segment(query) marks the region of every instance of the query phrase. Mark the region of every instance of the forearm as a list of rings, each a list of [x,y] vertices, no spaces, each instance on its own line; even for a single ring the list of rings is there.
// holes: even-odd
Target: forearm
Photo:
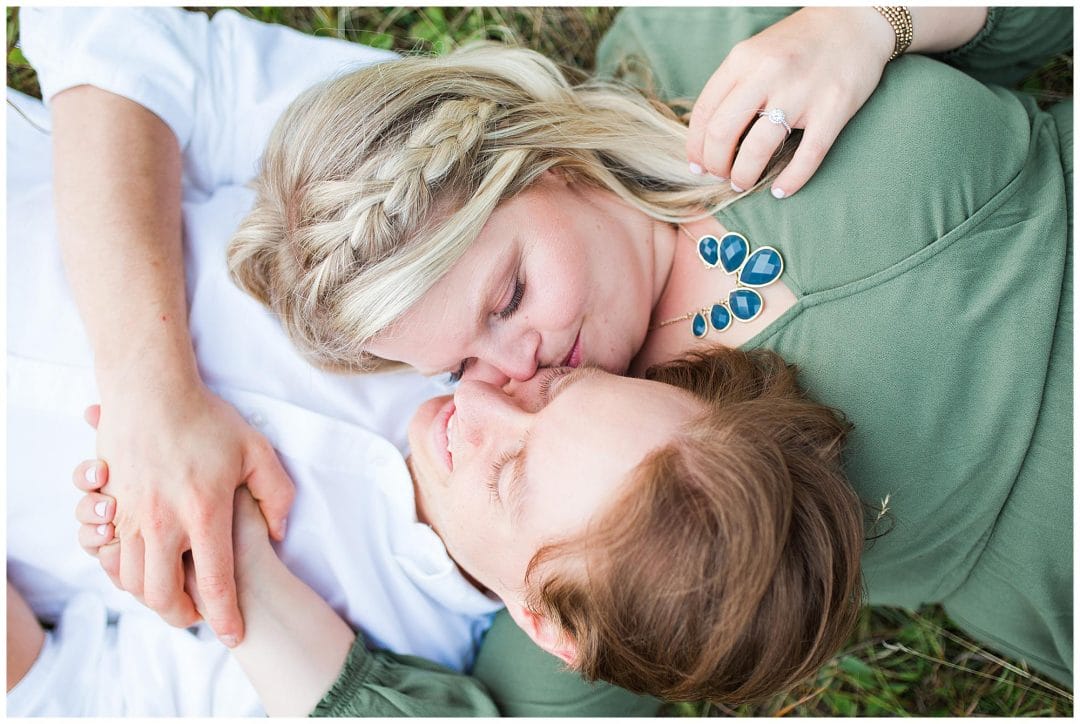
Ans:
[[[187,323],[181,229],[181,155],[175,136],[166,124],[151,112],[129,100],[91,86],[77,86],[53,97],[54,187],[58,235],[67,274],[94,351],[97,376],[103,400],[109,400],[115,388],[139,383],[167,388],[199,379]]]
[[[305,716],[311,713],[339,676],[355,637],[354,632],[319,595],[292,574],[271,551],[264,563],[238,579],[238,594],[246,630],[244,641],[232,651],[257,691],[268,714],[275,716]]]

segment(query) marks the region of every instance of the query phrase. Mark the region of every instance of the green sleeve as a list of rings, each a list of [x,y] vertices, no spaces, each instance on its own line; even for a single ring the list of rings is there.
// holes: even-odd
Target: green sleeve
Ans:
[[[358,634],[339,677],[311,714],[318,717],[376,716],[499,716],[498,710],[479,681],[418,657],[400,655],[384,650],[368,650],[363,636]]]
[[[473,675],[483,682],[502,714],[508,716],[547,716],[566,717],[619,716],[655,716],[661,704],[657,699],[633,694],[625,690],[603,682],[590,684],[575,672],[567,670],[559,660],[537,647],[504,611],[497,616],[482,645],[473,669]]]
[[[796,10],[791,7],[720,7],[680,8],[632,7],[621,10],[597,50],[597,72],[603,77],[620,77],[665,99],[695,98],[735,44],[758,33]],[[1073,9],[1069,7],[998,7],[989,9],[986,24],[973,39],[961,47],[937,57],[981,81],[1013,87],[1053,56],[1072,48]]]
[[[497,615],[481,646],[472,676],[464,675],[418,657],[395,654],[384,650],[368,651],[362,636],[358,635],[338,679],[313,712],[314,716],[654,716],[661,703],[657,700],[632,694],[605,683],[589,684],[574,672],[565,670],[558,660],[536,647],[503,610]]]
[[[981,81],[1007,86],[1014,86],[1044,64],[1053,55],[1065,52],[1072,48],[1073,34],[1073,11],[1071,7],[994,7],[989,9],[986,23],[980,32],[965,45],[938,57]]]
[[[794,7],[720,7],[670,8],[637,6],[622,9],[598,46],[596,72],[603,77],[617,77],[649,90],[665,100],[696,97],[712,74],[736,43],[761,31],[798,9]]]

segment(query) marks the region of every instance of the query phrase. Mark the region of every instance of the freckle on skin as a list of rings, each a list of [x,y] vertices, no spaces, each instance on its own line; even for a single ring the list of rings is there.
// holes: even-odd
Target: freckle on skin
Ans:
[[[167,315],[162,315],[161,317],[161,321],[167,321]]]

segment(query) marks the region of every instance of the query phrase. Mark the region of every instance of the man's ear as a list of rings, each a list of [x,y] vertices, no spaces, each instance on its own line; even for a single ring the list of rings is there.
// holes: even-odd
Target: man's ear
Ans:
[[[577,656],[577,645],[566,632],[545,617],[516,602],[506,602],[508,612],[517,624],[539,647],[560,659],[569,666],[573,666]]]

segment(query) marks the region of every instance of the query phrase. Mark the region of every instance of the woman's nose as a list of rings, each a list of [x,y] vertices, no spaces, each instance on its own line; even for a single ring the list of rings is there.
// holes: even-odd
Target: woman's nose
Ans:
[[[540,364],[538,357],[541,338],[538,330],[527,328],[523,330],[509,330],[493,339],[491,347],[478,361],[483,362],[494,370],[486,379],[496,386],[501,386],[512,380],[521,381],[528,380],[534,376]]]
[[[527,427],[529,413],[512,397],[499,388],[478,380],[462,380],[454,393],[455,409],[453,420],[453,438],[450,443],[455,447],[465,444],[473,448],[499,447],[504,441],[509,445],[520,441]]]
[[[505,374],[502,370],[490,363],[479,359],[467,366],[465,371],[462,377],[462,381],[476,381],[485,383],[493,387],[501,388],[510,382],[511,378]]]

